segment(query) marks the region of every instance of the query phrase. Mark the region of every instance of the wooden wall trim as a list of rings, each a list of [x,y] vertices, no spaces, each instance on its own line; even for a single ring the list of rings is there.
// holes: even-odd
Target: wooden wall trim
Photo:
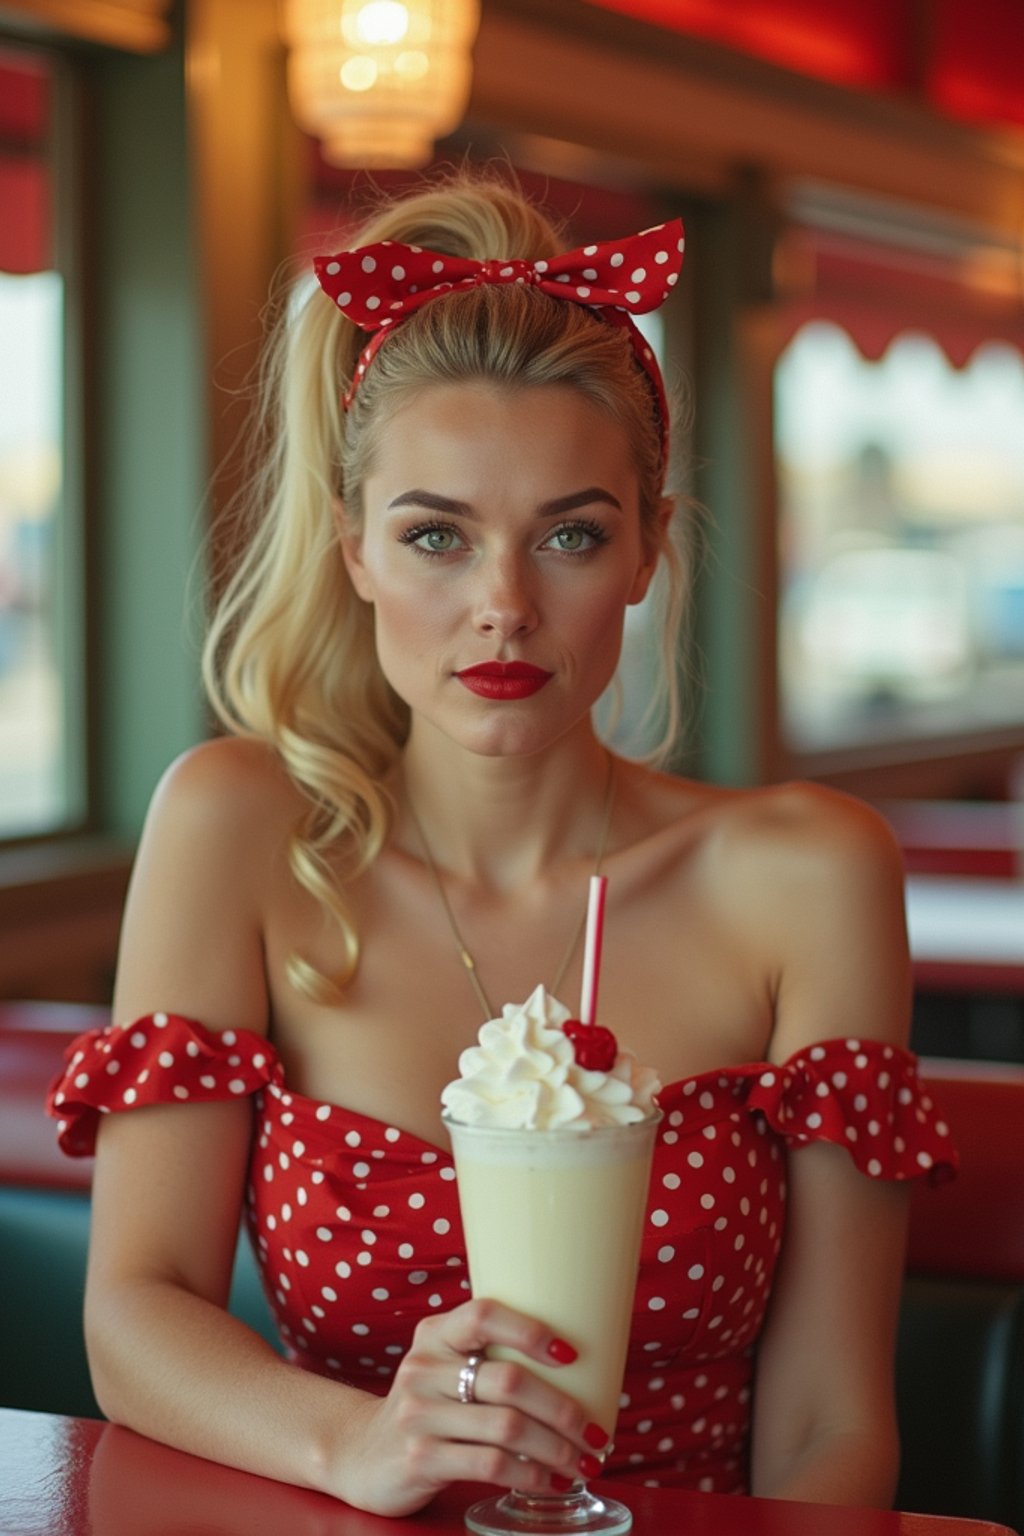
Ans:
[[[50,38],[76,38],[136,53],[152,53],[161,51],[168,46],[171,34],[168,18],[172,0],[5,0],[0,5],[0,22],[6,22],[20,30]]]
[[[263,319],[276,274],[292,253],[299,206],[305,191],[301,174],[303,141],[288,111],[285,90],[285,60],[277,0],[185,0],[186,79],[190,165],[193,187],[206,360],[204,375],[212,484],[210,516],[214,527],[246,477],[245,436],[264,333]]]
[[[983,129],[949,121],[919,105],[810,80],[781,68],[571,0],[488,0],[474,52],[474,82],[469,114],[474,121],[575,142],[639,161],[663,185],[701,190],[729,186],[738,167],[757,166],[783,181],[820,180],[883,197],[954,212],[1019,241],[1024,222],[1024,133]]]
[[[122,913],[133,856],[128,848],[99,839],[80,838],[8,849],[0,852],[0,997],[103,1003],[110,1001]]]

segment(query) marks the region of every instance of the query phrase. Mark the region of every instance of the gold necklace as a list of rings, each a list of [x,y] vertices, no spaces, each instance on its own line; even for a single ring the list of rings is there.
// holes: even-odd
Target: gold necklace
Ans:
[[[407,805],[422,845],[426,860],[454,938],[458,955],[482,1008],[485,1020],[495,1018],[495,1011],[480,978],[475,961],[461,934],[424,829],[413,805],[407,796]],[[613,806],[615,781],[613,757],[608,753],[608,778],[602,814],[602,821],[593,872],[595,876],[600,874],[606,847]],[[580,915],[571,935],[550,990],[552,995],[556,995],[578,943],[586,920],[588,902],[585,898]]]

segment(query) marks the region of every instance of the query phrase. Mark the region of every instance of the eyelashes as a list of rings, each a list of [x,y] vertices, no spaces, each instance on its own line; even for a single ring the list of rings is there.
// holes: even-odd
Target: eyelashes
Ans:
[[[457,528],[453,524],[435,520],[415,525],[401,531],[398,536],[399,543],[413,547],[418,554],[426,558],[436,558],[452,552],[456,547],[456,541],[461,537]],[[429,544],[420,541],[434,539],[433,547]],[[452,540],[447,544],[441,544],[444,539]]]
[[[455,524],[439,520],[429,520],[402,530],[398,535],[398,541],[413,548],[418,555],[428,559],[439,558],[458,551],[462,543],[462,534]],[[575,544],[554,544],[555,552],[574,558],[586,556],[609,541],[609,534],[600,523],[587,519],[571,519],[557,525],[547,536],[542,547],[552,545],[556,540],[575,539]]]
[[[609,536],[606,530],[600,523],[587,519],[575,519],[560,523],[544,543],[567,536],[578,536],[591,541],[581,547],[571,548],[559,545],[560,552],[572,555],[580,555],[588,553],[593,549],[608,542]]]

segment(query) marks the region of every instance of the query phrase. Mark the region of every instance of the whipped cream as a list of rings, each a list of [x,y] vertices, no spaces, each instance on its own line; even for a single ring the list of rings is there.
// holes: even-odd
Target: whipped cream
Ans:
[[[577,1063],[573,1043],[561,1028],[571,1017],[569,1011],[540,984],[523,1005],[505,1004],[500,1018],[487,1021],[479,1030],[479,1044],[460,1053],[459,1076],[444,1088],[441,1100],[450,1118],[468,1124],[536,1130],[568,1128],[583,1130],[628,1124],[648,1117],[656,1108],[654,1097],[661,1085],[653,1069],[642,1066],[632,1052],[619,1048],[610,1071],[588,1070]]]

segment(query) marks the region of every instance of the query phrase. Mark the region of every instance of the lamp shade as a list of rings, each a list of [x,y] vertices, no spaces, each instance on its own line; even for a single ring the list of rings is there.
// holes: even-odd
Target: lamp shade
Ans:
[[[284,29],[289,48],[288,87],[292,110],[301,128],[321,139],[325,158],[335,166],[416,167],[430,160],[435,139],[451,131],[463,117],[471,82],[471,49],[479,23],[479,0],[284,0]]]

